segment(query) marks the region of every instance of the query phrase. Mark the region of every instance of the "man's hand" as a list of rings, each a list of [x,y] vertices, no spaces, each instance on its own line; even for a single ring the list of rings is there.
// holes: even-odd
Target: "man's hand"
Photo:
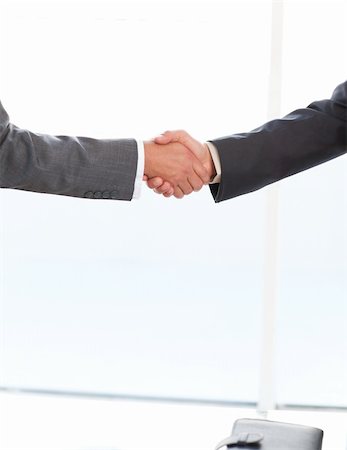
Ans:
[[[171,143],[179,143],[183,145],[200,160],[208,175],[208,181],[210,181],[216,174],[214,165],[207,144],[203,144],[191,137],[188,133],[183,130],[178,130],[176,131],[167,131],[163,134],[155,138],[155,143],[162,145],[164,147]],[[147,180],[147,185],[157,193],[162,194],[166,197],[170,197],[173,191],[173,187],[168,179],[164,177],[153,177],[148,176]]]
[[[159,188],[167,197],[173,194],[176,198],[180,198],[193,192],[201,189],[204,184],[208,184],[210,178],[208,172],[201,162],[191,151],[178,141],[168,142],[163,145],[150,141],[144,142],[145,156],[145,167],[144,171],[145,175],[151,183],[152,188]]]

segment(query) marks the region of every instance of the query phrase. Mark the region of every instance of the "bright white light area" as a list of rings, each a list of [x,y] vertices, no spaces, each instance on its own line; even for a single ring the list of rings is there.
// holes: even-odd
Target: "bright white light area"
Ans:
[[[254,410],[248,409],[190,405],[81,399],[58,397],[8,394],[0,393],[0,447],[5,450],[212,450],[220,440],[229,435],[234,421],[240,418],[258,418]],[[268,419],[319,427],[325,430],[323,450],[344,450],[346,443],[347,413],[336,413],[300,411],[269,411]]]

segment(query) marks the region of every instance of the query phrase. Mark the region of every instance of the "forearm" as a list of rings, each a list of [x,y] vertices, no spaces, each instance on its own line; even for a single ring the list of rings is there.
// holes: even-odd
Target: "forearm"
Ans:
[[[89,198],[109,198],[127,200],[132,198],[136,173],[138,155],[136,141],[131,139],[127,140],[101,140],[63,136],[52,136],[36,134],[16,127],[8,122],[2,110],[0,133],[0,187],[25,190],[37,192]]]
[[[347,143],[347,119],[346,82],[337,88],[331,100],[327,100],[313,103],[307,108],[295,111],[281,119],[272,121],[249,133],[240,134],[218,139],[212,141],[218,151],[220,157],[222,173],[220,184],[211,186],[211,191],[217,201],[221,201],[246,193],[254,191],[279,180],[322,163],[346,153]]]

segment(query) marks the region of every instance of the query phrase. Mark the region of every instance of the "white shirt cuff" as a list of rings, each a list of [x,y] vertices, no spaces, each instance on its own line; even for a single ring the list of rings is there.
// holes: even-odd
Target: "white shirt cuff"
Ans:
[[[143,178],[144,172],[144,145],[142,140],[136,140],[137,144],[138,155],[138,159],[136,175],[134,186],[133,196],[132,198],[137,200],[140,196]]]
[[[210,184],[220,183],[221,179],[221,164],[219,155],[218,151],[214,145],[214,144],[210,142],[206,142],[206,143],[208,147],[214,164],[216,172],[216,175],[213,180],[210,181]]]

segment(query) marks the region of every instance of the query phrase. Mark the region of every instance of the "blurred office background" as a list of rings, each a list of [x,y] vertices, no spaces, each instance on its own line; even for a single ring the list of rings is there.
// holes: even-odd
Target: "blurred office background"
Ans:
[[[267,417],[322,427],[326,432],[325,449],[343,450],[347,442],[347,158],[342,157],[260,191],[215,205],[208,188],[183,200],[163,199],[144,187],[139,202],[94,201],[6,190],[0,192],[1,238],[0,369],[0,447],[6,450],[48,449],[73,450],[210,449],[230,431],[234,419],[269,410]],[[149,138],[167,129],[183,128],[201,140],[247,131],[265,122],[276,110],[281,115],[320,99],[329,98],[335,86],[347,78],[347,5],[345,1],[144,1],[10,1],[1,1],[0,56],[0,97],[14,124],[37,132],[98,137],[130,137]],[[278,26],[273,27],[272,12],[277,14]],[[269,81],[279,88],[269,92]]]

